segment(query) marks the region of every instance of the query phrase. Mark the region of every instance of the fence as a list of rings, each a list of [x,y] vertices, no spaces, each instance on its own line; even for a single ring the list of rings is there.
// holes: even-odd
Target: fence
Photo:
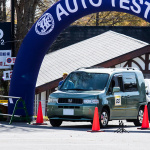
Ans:
[[[16,110],[19,109],[23,109],[25,111],[26,117],[26,122],[27,120],[30,125],[30,121],[27,110],[25,103],[25,101],[20,97],[8,96],[0,95],[0,97],[4,98],[8,98],[11,105],[12,104],[14,103],[13,100],[13,99],[17,99],[15,103],[15,104],[14,109],[12,114],[7,114],[9,113],[4,114],[4,112],[2,113],[0,113],[1,116],[11,116],[9,124],[11,124],[14,119],[14,117],[21,117],[21,115],[15,115]],[[24,107],[18,107],[18,103],[19,103],[22,102],[23,106]],[[4,101],[6,100],[2,100],[2,102]],[[8,99],[7,102],[8,104]]]
[[[48,100],[34,100],[34,116],[37,116],[38,109],[39,103],[39,101],[41,101],[42,107],[43,116],[47,116],[47,104]],[[0,97],[7,98],[7,99],[12,97],[7,96],[4,96],[0,95]],[[18,97],[17,96],[17,98],[18,98]]]

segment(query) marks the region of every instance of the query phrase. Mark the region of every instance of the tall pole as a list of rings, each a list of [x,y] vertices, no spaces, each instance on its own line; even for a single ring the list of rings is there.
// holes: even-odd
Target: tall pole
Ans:
[[[12,57],[15,57],[15,46],[14,39],[15,41],[14,30],[14,15],[15,17],[14,8],[14,0],[11,0],[11,29],[12,43]]]

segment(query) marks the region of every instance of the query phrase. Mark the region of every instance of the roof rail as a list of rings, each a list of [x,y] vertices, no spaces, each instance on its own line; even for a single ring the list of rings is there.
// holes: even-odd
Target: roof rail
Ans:
[[[139,70],[136,68],[132,67],[128,67],[125,69],[130,70]]]
[[[138,68],[132,67],[122,67],[118,68],[114,68],[114,70],[120,69],[133,70],[140,70]]]
[[[90,66],[92,67],[81,67],[75,70],[84,69],[88,69],[101,68],[105,68],[100,66],[99,67],[95,66]]]
[[[122,67],[118,68],[111,68],[109,69],[114,69],[115,70],[120,69],[133,70],[140,70],[138,68],[132,67]],[[95,66],[90,66],[92,67],[81,67],[75,70],[84,69],[95,69],[98,68],[96,69],[101,68],[105,68],[100,66],[99,67]]]
[[[88,67],[81,67],[79,68],[75,69],[77,70],[82,69],[86,69]]]

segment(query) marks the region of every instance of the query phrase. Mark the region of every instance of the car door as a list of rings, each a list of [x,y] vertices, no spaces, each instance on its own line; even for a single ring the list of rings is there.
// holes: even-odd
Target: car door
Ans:
[[[135,73],[131,72],[133,73],[128,72],[130,73],[123,73],[123,74],[124,90],[126,98],[126,112],[127,118],[132,118],[136,116],[137,116],[138,111],[138,107],[140,99],[140,94],[138,90],[137,81],[137,79]]]
[[[124,118],[126,115],[126,97],[124,92],[123,91],[123,85],[122,74],[115,74],[112,79],[110,84],[109,91],[110,94],[108,98],[111,105],[110,104],[111,108],[111,113],[110,115],[112,116],[109,116],[113,119],[124,119]],[[120,91],[116,92],[114,92],[112,91],[114,87],[119,87],[120,89]]]

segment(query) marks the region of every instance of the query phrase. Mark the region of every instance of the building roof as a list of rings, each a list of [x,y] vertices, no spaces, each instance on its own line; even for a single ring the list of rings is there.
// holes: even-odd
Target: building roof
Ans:
[[[96,65],[109,60],[128,53],[134,51],[138,49],[146,46],[149,45],[148,43],[132,38],[128,36],[111,31],[108,31],[104,33],[89,39],[83,41],[72,45],[61,49],[51,53],[47,54],[44,59],[40,69],[36,85],[36,88],[40,86],[58,79],[62,77],[63,72],[67,72],[69,73],[81,67],[88,67]]]
[[[150,26],[72,26],[72,25],[66,28],[66,29],[62,31],[53,43],[50,48],[49,52],[57,50],[71,45],[93,37],[101,34],[110,30],[115,32],[129,36],[136,39],[141,40],[145,42],[150,43],[150,37],[149,39],[150,31]]]

